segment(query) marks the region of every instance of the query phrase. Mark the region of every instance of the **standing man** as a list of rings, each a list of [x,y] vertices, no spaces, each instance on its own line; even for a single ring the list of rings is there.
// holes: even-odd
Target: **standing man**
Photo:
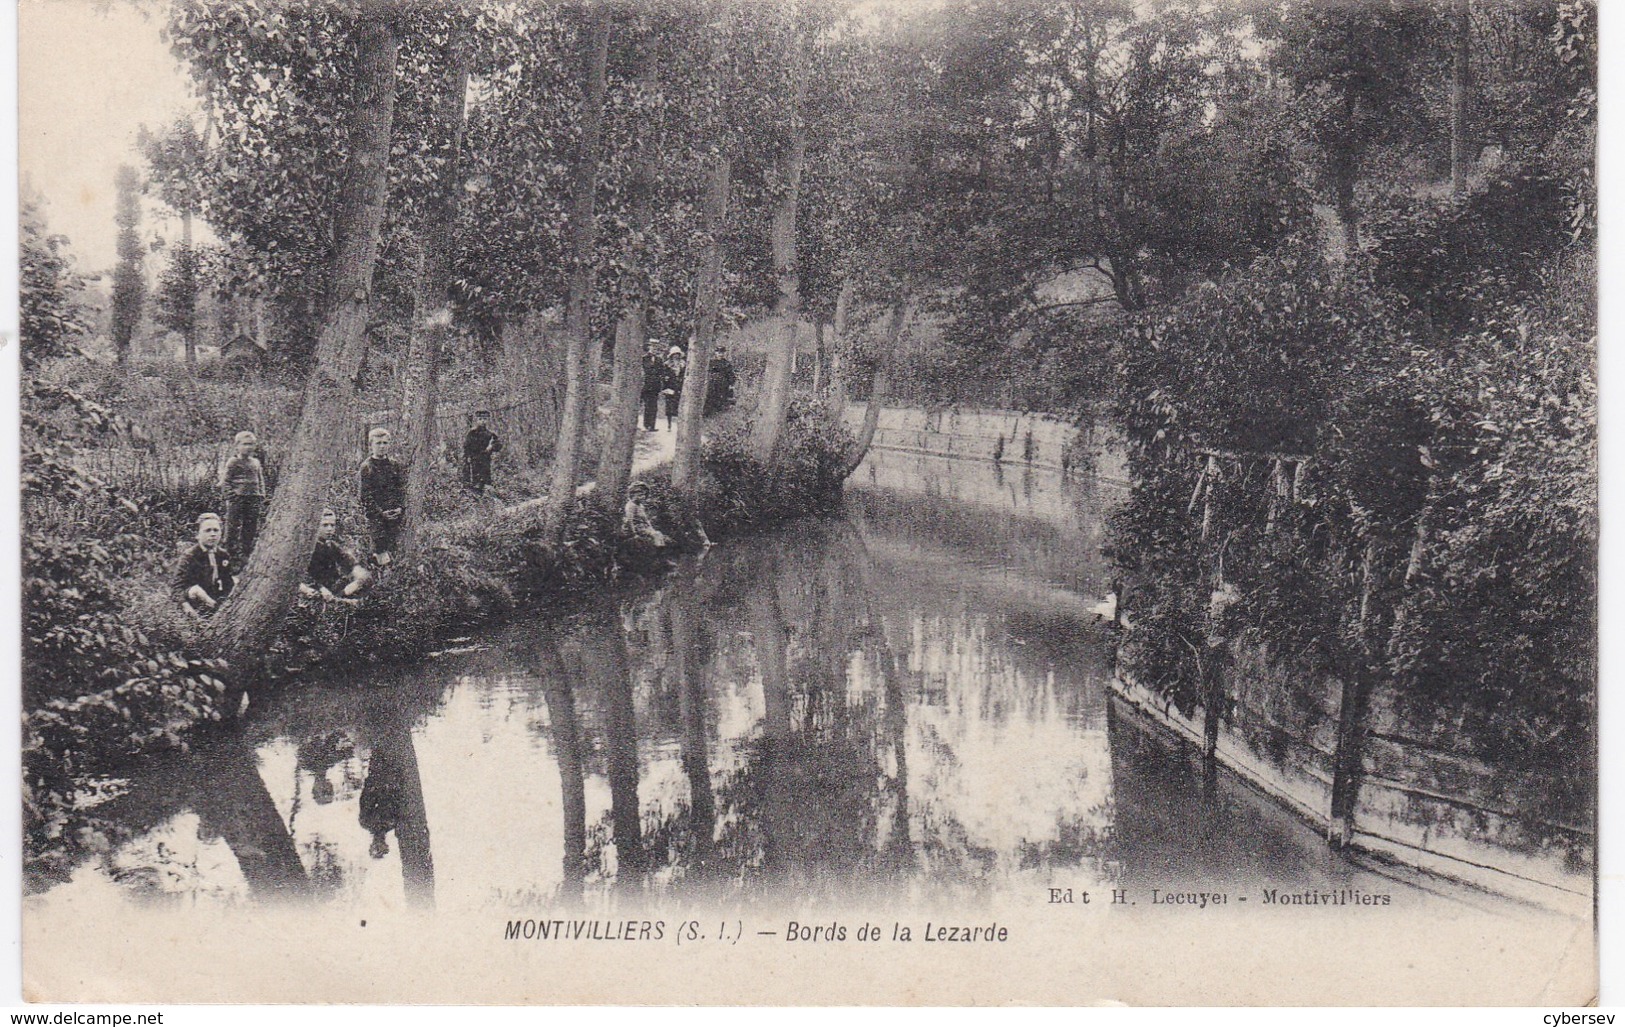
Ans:
[[[488,427],[489,411],[479,410],[474,413],[474,425],[466,435],[463,447],[465,485],[477,493],[483,493],[484,489],[492,485],[492,456],[503,449],[501,441]]]
[[[660,340],[650,338],[643,359],[643,379],[641,393],[643,426],[646,431],[656,431],[659,402],[666,378],[666,369],[660,355]]]
[[[369,434],[369,458],[361,464],[359,476],[361,504],[368,521],[374,558],[380,567],[388,567],[397,546],[401,520],[405,503],[405,468],[388,455],[392,445],[392,435],[386,428],[376,427]]]
[[[256,455],[257,439],[253,432],[244,430],[234,436],[235,452],[222,469],[219,481],[226,503],[225,546],[245,562],[255,546],[266,492],[262,464]]]
[[[175,581],[175,592],[184,609],[196,617],[214,612],[220,600],[232,591],[235,579],[231,555],[220,545],[224,527],[219,516],[213,512],[201,514],[197,522],[196,544],[184,554],[177,569]]]

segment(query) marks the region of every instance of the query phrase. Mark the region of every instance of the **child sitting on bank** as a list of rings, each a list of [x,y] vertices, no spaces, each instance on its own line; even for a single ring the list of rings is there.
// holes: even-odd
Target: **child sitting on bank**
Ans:
[[[235,572],[231,555],[221,544],[223,529],[221,518],[216,513],[204,513],[197,520],[196,544],[187,550],[177,567],[174,590],[183,608],[193,616],[202,616],[213,612],[224,597],[230,593],[235,582]]]
[[[645,505],[648,494],[647,484],[640,482],[633,482],[629,488],[627,500],[623,512],[622,529],[634,542],[638,542],[658,548],[665,548],[670,542],[670,538],[655,527]]]
[[[301,594],[307,597],[319,596],[325,601],[342,603],[353,606],[358,604],[357,596],[371,580],[371,573],[337,539],[337,514],[331,509],[324,509],[320,518],[317,541],[307,568],[306,580],[299,585]]]

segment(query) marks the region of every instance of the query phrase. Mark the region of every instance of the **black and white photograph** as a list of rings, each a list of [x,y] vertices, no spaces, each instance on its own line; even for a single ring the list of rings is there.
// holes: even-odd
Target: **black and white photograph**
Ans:
[[[21,635],[21,998],[33,1003],[733,1006],[1588,1006],[1599,1002],[1598,3],[1566,0],[18,0]]]

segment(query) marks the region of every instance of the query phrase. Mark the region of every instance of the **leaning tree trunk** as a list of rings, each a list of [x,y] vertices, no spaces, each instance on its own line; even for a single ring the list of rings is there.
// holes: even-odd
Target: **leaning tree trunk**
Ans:
[[[439,170],[422,225],[422,248],[414,298],[413,317],[404,371],[401,404],[401,432],[408,468],[399,555],[407,562],[416,558],[423,537],[425,497],[433,463],[437,418],[438,371],[441,355],[451,331],[450,266],[460,191],[458,170],[466,120],[466,100],[469,66],[466,25],[460,21],[452,27],[445,49],[446,60],[431,131],[449,143],[449,149]]]
[[[643,376],[642,356],[646,345],[648,300],[647,269],[641,266],[635,244],[627,248],[633,279],[616,326],[612,358],[612,378],[608,414],[603,430],[597,478],[596,500],[606,509],[619,512],[626,499],[638,434]],[[631,191],[631,238],[641,241],[650,231],[658,154],[652,132],[639,137],[641,153]],[[657,96],[656,48],[650,45],[640,84],[647,97]]]
[[[715,347],[721,299],[723,253],[731,170],[731,161],[726,155],[718,157],[713,167],[705,211],[706,245],[702,256],[699,280],[697,284],[698,321],[685,375],[678,420],[671,480],[674,487],[683,493],[697,485],[700,468],[704,405],[711,360]]]
[[[792,60],[794,81],[790,115],[791,142],[783,164],[783,189],[771,223],[771,246],[779,293],[775,305],[777,344],[770,349],[751,439],[752,456],[764,463],[771,461],[785,419],[793,376],[801,307],[796,232],[800,186],[806,146],[806,130],[802,112],[808,77],[804,42],[798,31]]]
[[[856,451],[844,467],[842,477],[848,477],[858,469],[871,447],[878,425],[879,414],[890,388],[890,365],[908,313],[906,304],[898,303],[892,309],[884,349],[877,356],[876,369],[873,376],[868,401]]]
[[[265,642],[295,600],[297,584],[314,548],[318,515],[342,453],[352,439],[351,407],[363,354],[372,281],[387,193],[387,168],[396,92],[397,38],[389,6],[375,0],[364,7],[356,26],[357,50],[351,103],[345,118],[349,150],[336,226],[334,286],[319,338],[296,432],[259,541],[240,578],[243,584],[205,625],[202,640],[205,649],[236,664],[264,650]]]
[[[609,24],[608,9],[601,5],[592,9],[590,29],[582,55],[585,73],[585,94],[581,115],[582,133],[575,160],[571,219],[573,263],[567,305],[567,339],[563,370],[566,387],[559,433],[553,456],[549,490],[543,512],[543,540],[551,547],[561,545],[574,496],[578,472],[580,443],[591,408],[593,382],[588,380],[592,303],[595,280],[595,195],[597,183],[597,160],[604,103]]]

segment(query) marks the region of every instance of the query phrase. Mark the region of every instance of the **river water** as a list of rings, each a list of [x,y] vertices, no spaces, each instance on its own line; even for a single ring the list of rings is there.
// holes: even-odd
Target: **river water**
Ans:
[[[1100,541],[1121,486],[1100,480],[877,451],[854,479],[841,514],[723,545],[668,576],[581,608],[525,616],[413,667],[359,677],[334,674],[269,699],[243,737],[140,767],[100,811],[129,837],[30,899],[41,910],[81,895],[117,905],[203,907],[309,902],[365,914],[390,909],[628,912],[674,901],[705,908],[817,912],[830,908],[1004,909],[1086,892],[1102,904],[1116,891],[1142,902],[1200,892],[1263,904],[1266,890],[1382,893],[1406,908],[1453,901],[1337,857],[1310,829],[1224,774],[1206,776],[1191,754],[1114,707],[1107,693],[1113,639],[1097,609],[1110,584]]]
[[[734,1004],[1077,1002],[1322,1004],[1551,1004],[1594,992],[1590,926],[1334,854],[1310,828],[1110,698],[1112,634],[1097,610],[1109,586],[1101,538],[1122,487],[1103,480],[878,451],[851,482],[842,513],[724,544],[667,575],[563,612],[531,612],[415,665],[377,674],[317,676],[264,701],[241,736],[137,767],[100,806],[102,852],[33,887],[24,902],[24,974],[32,994],[79,1001],[291,1001]]]

